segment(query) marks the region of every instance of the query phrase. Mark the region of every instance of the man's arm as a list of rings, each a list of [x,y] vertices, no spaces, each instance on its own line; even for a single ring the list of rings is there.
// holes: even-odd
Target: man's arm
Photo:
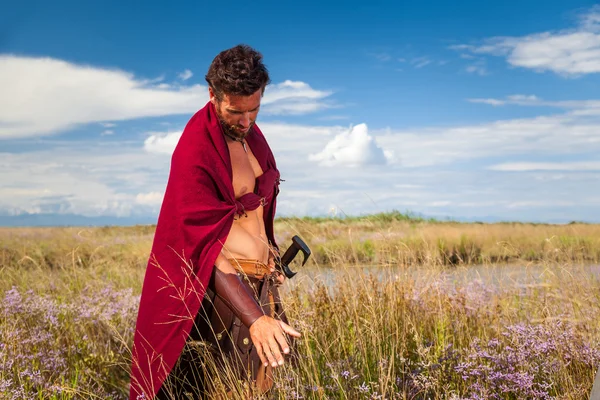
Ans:
[[[281,351],[285,354],[289,353],[289,346],[283,333],[296,337],[301,337],[300,333],[282,321],[270,317],[263,313],[253,296],[239,278],[236,271],[226,257],[221,252],[215,262],[215,294],[227,303],[237,317],[249,328],[250,336],[265,367],[270,363],[273,368],[283,364],[284,360]]]

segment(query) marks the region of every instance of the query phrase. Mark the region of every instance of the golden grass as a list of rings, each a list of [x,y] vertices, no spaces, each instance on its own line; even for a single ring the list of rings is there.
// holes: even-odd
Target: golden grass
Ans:
[[[277,387],[270,395],[275,398],[403,399],[534,398],[582,399],[588,395],[600,357],[600,284],[598,280],[600,253],[600,225],[470,224],[374,220],[342,221],[312,221],[285,219],[276,221],[276,233],[283,248],[294,233],[302,236],[314,251],[310,263],[287,285],[286,300],[289,318],[304,334],[296,344],[297,363],[278,369]],[[152,240],[153,227],[120,228],[0,228],[0,292],[3,296],[0,311],[0,397],[49,399],[126,398],[131,345],[136,308]]]
[[[287,219],[276,222],[276,230],[283,238],[298,233],[310,243],[317,263],[333,264],[353,262],[368,263],[390,263],[394,265],[431,264],[441,265],[476,264],[522,261],[587,262],[600,263],[600,225],[583,224],[551,225],[514,223],[478,224],[397,221],[387,222],[366,219],[355,222],[345,222],[341,220],[330,220],[316,223],[299,219]]]

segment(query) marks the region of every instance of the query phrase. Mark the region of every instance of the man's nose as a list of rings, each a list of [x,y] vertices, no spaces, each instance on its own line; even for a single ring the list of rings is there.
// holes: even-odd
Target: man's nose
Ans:
[[[241,117],[239,122],[240,126],[244,127],[245,128],[249,126],[250,122],[250,114],[248,113],[243,113]]]

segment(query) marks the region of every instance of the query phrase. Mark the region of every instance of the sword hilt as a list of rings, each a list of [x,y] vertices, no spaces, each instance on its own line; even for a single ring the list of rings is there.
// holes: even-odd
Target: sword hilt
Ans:
[[[280,270],[284,273],[287,278],[291,278],[297,274],[297,272],[292,271],[289,266],[300,250],[303,254],[303,258],[302,267],[307,263],[308,257],[312,254],[309,248],[306,244],[299,236],[295,235],[292,239],[292,244],[286,251],[277,264]]]

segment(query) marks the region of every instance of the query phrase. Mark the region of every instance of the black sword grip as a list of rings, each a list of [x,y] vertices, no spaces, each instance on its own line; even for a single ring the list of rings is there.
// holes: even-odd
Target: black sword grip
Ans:
[[[299,251],[302,251],[304,257],[302,265],[305,265],[309,256],[310,256],[311,252],[307,245],[302,240],[299,236],[295,235],[292,239],[292,244],[286,251],[279,261],[280,268],[287,278],[291,278],[297,274],[289,268],[289,265],[296,256]]]

